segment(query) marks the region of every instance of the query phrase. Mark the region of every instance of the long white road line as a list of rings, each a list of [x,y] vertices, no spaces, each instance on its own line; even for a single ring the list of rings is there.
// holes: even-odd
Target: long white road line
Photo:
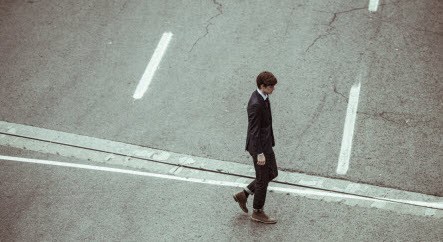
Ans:
[[[37,164],[85,169],[91,170],[102,171],[134,175],[167,179],[198,183],[241,188],[246,186],[247,184],[237,182],[223,181],[205,179],[180,177],[172,175],[159,174],[140,171],[107,167],[72,163],[47,160],[24,158],[20,157],[4,156],[0,155],[0,161],[3,160]],[[338,197],[343,199],[360,200],[377,202],[382,204],[399,202],[406,203],[413,205],[425,206],[437,209],[443,209],[443,204],[439,203],[415,201],[410,201],[394,199],[386,199],[380,200],[376,198],[361,197],[348,194],[341,194],[325,191],[319,191],[312,189],[303,189],[293,188],[277,187],[269,186],[269,190],[295,194],[305,194],[323,197]]]
[[[181,177],[170,175],[159,174],[139,171],[133,170],[121,169],[108,167],[79,164],[74,163],[62,162],[48,160],[34,159],[17,157],[5,156],[0,155],[0,160],[4,160],[20,162],[38,164],[57,166],[84,169],[120,173],[135,175],[152,177],[168,179],[186,181],[195,182],[220,185],[235,186],[248,185],[246,184],[241,184],[230,182],[220,182],[202,179],[189,178]]]
[[[151,58],[151,59],[137,87],[133,96],[134,99],[138,99],[142,98],[144,94],[147,90],[156,70],[157,70],[163,56],[173,35],[173,34],[169,32],[165,32],[157,46],[155,51]]]
[[[349,168],[349,164],[352,148],[352,143],[355,123],[358,105],[361,83],[360,81],[353,85],[350,92],[346,118],[345,120],[344,131],[343,135],[339,160],[337,168],[336,173],[342,175],[346,174]]]

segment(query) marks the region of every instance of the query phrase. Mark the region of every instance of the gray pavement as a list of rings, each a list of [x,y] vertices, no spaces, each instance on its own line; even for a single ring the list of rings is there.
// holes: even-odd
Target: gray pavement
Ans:
[[[333,177],[441,196],[443,192],[439,182],[442,175],[441,118],[441,29],[438,19],[443,7],[441,1],[383,1],[377,12],[371,14],[367,9],[367,1],[289,1],[241,1],[194,1],[176,2],[154,1],[1,1],[0,44],[1,59],[0,120],[118,141],[203,157],[249,164],[249,154],[243,151],[247,126],[246,107],[249,96],[255,88],[255,77],[262,70],[272,71],[280,81],[272,97],[277,160],[281,168],[320,176]],[[343,176],[335,174],[340,148],[349,90],[361,75],[362,86],[349,172]],[[170,30],[174,35],[144,99],[133,101],[132,94],[162,34]]]
[[[34,0],[8,1],[0,1],[0,121],[27,125],[217,160],[249,165],[251,160],[244,148],[247,124],[246,105],[255,87],[255,77],[263,70],[273,71],[279,82],[270,99],[272,103],[277,162],[281,170],[375,185],[443,197],[442,136],[442,38],[441,17],[443,2],[438,0],[416,1],[383,0],[375,13],[368,12],[368,0],[351,1],[338,0],[318,1],[237,1],[233,0],[183,1]],[[240,240],[246,234],[250,240],[264,238],[291,241],[295,238],[302,241],[441,241],[441,222],[431,217],[421,217],[372,208],[355,207],[274,193],[270,194],[269,211],[281,221],[274,227],[261,226],[250,222],[229,200],[232,188],[192,184],[108,173],[1,161],[0,178],[2,239],[49,240],[57,239],[130,240]],[[361,89],[349,169],[346,175],[336,174],[350,87],[360,79]],[[173,32],[173,37],[145,96],[135,101],[132,95],[164,31]],[[1,147],[0,154],[85,163],[84,160]]]
[[[270,214],[279,220],[276,225],[265,225],[250,220],[249,215],[242,212],[232,198],[232,194],[239,190],[234,188],[107,172],[36,164],[29,164],[0,160],[2,168],[0,172],[1,212],[0,241],[78,241],[82,240],[107,241],[303,241],[441,241],[443,232],[443,220],[430,217],[408,215],[372,208],[364,208],[329,202],[291,196],[284,193],[269,192],[265,209]],[[15,149],[1,149],[5,155],[54,160],[79,164],[90,164],[85,161]],[[251,197],[248,204],[251,210]]]

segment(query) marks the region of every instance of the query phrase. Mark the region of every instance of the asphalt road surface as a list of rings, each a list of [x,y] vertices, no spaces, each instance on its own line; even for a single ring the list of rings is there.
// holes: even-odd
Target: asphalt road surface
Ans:
[[[187,154],[249,164],[249,154],[244,151],[247,123],[246,104],[255,87],[255,77],[263,70],[273,71],[279,82],[271,98],[276,140],[275,151],[281,168],[310,174],[340,178],[441,196],[443,191],[439,181],[442,175],[441,156],[442,105],[441,28],[439,17],[443,7],[441,1],[382,1],[376,13],[368,11],[368,1],[240,1],[51,1],[1,1],[1,63],[0,120],[141,145]],[[336,175],[350,88],[357,81],[362,81],[349,171],[344,175]],[[143,99],[133,100],[132,95],[161,37],[164,32],[171,32],[173,36],[149,87]]]
[[[2,225],[0,229],[0,240],[5,241],[194,241],[385,241],[442,241],[443,221],[436,218],[401,214],[376,208],[364,208],[329,202],[295,197],[282,193],[268,193],[266,207],[267,213],[279,220],[276,225],[266,225],[250,220],[251,210],[247,216],[232,198],[232,194],[240,189],[233,188],[116,173],[65,167],[22,163],[0,160],[2,168],[0,172],[1,179],[0,188],[1,193],[0,214]],[[2,149],[2,152],[11,155],[61,161],[78,164],[88,164],[88,162],[26,151]],[[249,210],[253,209],[251,197],[248,203]]]
[[[442,20],[443,2],[438,0],[417,1],[380,0],[376,11],[367,10],[373,0],[283,1],[200,1],[129,0],[125,1],[7,0],[0,3],[0,121],[21,124],[218,160],[250,164],[251,158],[244,150],[247,125],[246,105],[252,92],[256,89],[255,78],[261,71],[268,70],[275,74],[279,82],[271,96],[276,158],[280,170],[334,178],[443,197],[442,98]],[[187,230],[189,239],[231,238],[236,241],[243,235],[254,236],[254,231],[266,230],[268,238],[306,238],[313,240],[342,240],[348,238],[379,240],[376,234],[392,233],[392,240],[418,240],[427,233],[431,242],[436,235],[425,231],[437,228],[435,220],[428,228],[424,218],[410,218],[373,210],[368,211],[309,201],[288,201],[276,194],[274,200],[285,200],[271,209],[287,225],[272,229],[250,224],[246,216],[234,215],[237,208],[215,196],[228,197],[232,190],[207,186],[191,185],[104,173],[1,162],[1,192],[10,196],[4,206],[18,212],[6,216],[7,221],[18,221],[21,211],[27,211],[20,231],[2,226],[8,238],[16,237],[26,240],[43,231],[39,240],[50,240],[58,237],[52,225],[63,220],[67,210],[96,214],[83,223],[98,224],[100,237],[89,238],[98,240],[138,239],[168,227],[169,238],[180,238]],[[134,99],[133,95],[164,33],[173,33],[143,98]],[[354,103],[349,92],[358,82],[360,86],[355,121],[351,128],[345,125],[349,107]],[[349,166],[344,175],[336,172],[343,154],[343,137],[351,129],[351,146],[344,150],[350,153]],[[68,239],[88,239],[93,232],[62,233]],[[103,184],[103,196],[91,196],[94,184]],[[74,219],[64,227],[78,231],[82,223]],[[163,214],[158,207],[162,199],[171,203]],[[56,175],[52,183],[42,178],[49,170]],[[144,204],[151,193],[157,195],[151,207]],[[184,202],[193,207],[188,211],[173,206]],[[127,210],[137,217],[132,223],[124,214]],[[90,188],[89,193],[77,186],[79,182]],[[133,208],[124,210],[121,206],[129,201]],[[332,210],[341,210],[337,214],[322,214]],[[368,237],[357,237],[362,229]],[[205,232],[191,232],[197,228],[204,228]],[[205,220],[197,213],[201,207]],[[84,209],[79,202],[91,205]],[[345,220],[343,228],[336,226]],[[125,223],[125,229],[115,224]],[[357,231],[355,224],[363,224]]]

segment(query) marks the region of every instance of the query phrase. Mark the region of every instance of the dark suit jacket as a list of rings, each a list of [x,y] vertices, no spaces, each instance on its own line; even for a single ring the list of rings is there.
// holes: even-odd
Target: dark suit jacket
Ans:
[[[266,107],[265,101],[257,90],[252,93],[249,101],[247,109],[248,117],[248,126],[246,144],[245,150],[250,152],[251,154],[256,155],[261,153],[270,154],[273,152],[272,148],[275,144],[272,126],[272,121],[271,106],[269,102],[269,108]]]

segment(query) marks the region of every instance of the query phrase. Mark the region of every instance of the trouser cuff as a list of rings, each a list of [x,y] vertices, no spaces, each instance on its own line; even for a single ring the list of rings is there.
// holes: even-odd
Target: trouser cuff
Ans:
[[[259,209],[255,209],[254,207],[253,211],[256,212],[263,212],[264,211],[263,208]]]
[[[248,194],[253,195],[255,194],[247,188],[249,187],[245,187],[244,189]]]

